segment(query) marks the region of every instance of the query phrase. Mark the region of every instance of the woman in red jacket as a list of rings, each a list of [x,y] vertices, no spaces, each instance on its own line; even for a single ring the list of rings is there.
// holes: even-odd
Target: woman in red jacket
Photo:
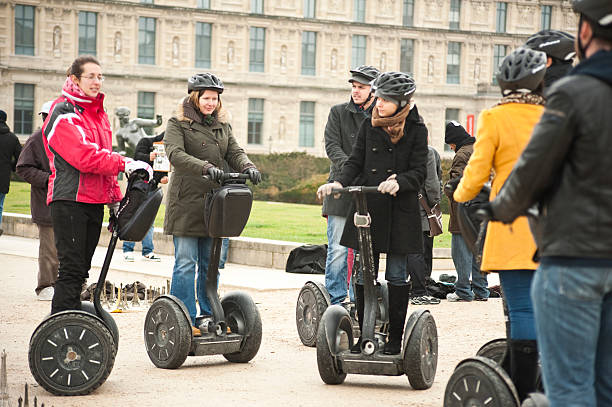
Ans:
[[[104,95],[100,92],[104,80],[100,64],[93,56],[79,56],[67,70],[67,78],[62,89],[62,95],[55,100],[43,127],[43,139],[51,170],[48,187],[47,202],[50,206],[59,264],[59,274],[52,303],[52,313],[72,309],[80,309],[80,294],[82,285],[88,276],[92,257],[101,232],[104,205],[118,203],[122,197],[117,180],[117,173],[122,172],[130,173],[139,168],[147,169],[151,175],[152,171],[148,164],[126,158],[112,151],[112,136],[109,121],[103,107]]]

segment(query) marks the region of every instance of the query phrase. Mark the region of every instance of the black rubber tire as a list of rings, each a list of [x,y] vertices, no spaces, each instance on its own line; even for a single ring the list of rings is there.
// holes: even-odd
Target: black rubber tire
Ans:
[[[429,389],[432,385],[436,376],[438,353],[438,338],[436,325],[433,317],[428,311],[419,317],[411,333],[407,343],[403,361],[404,371],[413,389],[418,390],[422,390]]]
[[[39,326],[33,334],[30,340],[28,360],[31,372],[37,382],[46,390],[55,395],[62,396],[86,395],[92,392],[104,383],[112,371],[116,354],[116,348],[112,334],[105,324],[99,320],[84,313],[78,312],[53,316]]]
[[[327,313],[323,313],[317,332],[316,351],[317,349],[317,363],[319,374],[324,383],[334,385],[343,383],[348,373],[339,371],[336,361],[336,357],[331,352],[327,342],[327,335],[325,327],[325,320],[331,314]],[[337,339],[339,335],[346,335],[347,338],[352,338],[352,326],[350,317],[348,315],[339,321],[335,329]],[[340,338],[339,343],[345,345],[340,347],[339,351],[349,350],[351,344],[349,340],[343,341]]]
[[[307,282],[303,287],[299,293],[296,305],[296,324],[298,335],[302,343],[306,346],[315,347],[319,322],[324,312],[329,305],[324,295],[317,286],[311,282]]]
[[[257,306],[249,295],[241,292],[231,292],[222,298],[221,303],[224,311],[225,321],[230,332],[243,335],[240,351],[232,353],[222,354],[228,361],[236,363],[246,363],[253,359],[257,354],[261,344],[262,338],[262,321]]]
[[[506,353],[507,349],[507,342],[506,338],[500,338],[489,341],[485,344],[477,351],[476,355],[486,357],[501,365]]]
[[[101,317],[106,324],[110,331],[113,336],[115,343],[116,350],[118,349],[119,339],[119,333],[117,325],[113,317],[106,310],[102,309],[102,313]],[[93,303],[83,301],[81,304],[81,310],[89,313],[93,315],[97,315],[95,308]]]
[[[167,369],[175,369],[181,366],[186,359],[190,351],[192,339],[191,324],[183,312],[180,306],[172,300],[165,297],[161,297],[154,301],[147,313],[144,326],[144,339],[147,353],[153,364],[157,367]]]
[[[478,360],[471,359],[460,363],[451,376],[446,387],[444,397],[444,407],[467,407],[475,406],[498,407],[517,407],[518,404],[507,384],[510,381],[505,372],[501,367],[493,368],[485,364]]]

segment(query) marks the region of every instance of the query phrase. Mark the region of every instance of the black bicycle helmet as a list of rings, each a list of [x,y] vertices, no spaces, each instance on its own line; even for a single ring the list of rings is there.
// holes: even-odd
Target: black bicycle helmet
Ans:
[[[356,68],[350,70],[351,78],[347,81],[351,83],[354,81],[367,85],[379,75],[380,71],[375,67],[366,65],[363,65]]]
[[[188,93],[190,93],[195,90],[195,91],[204,90],[212,90],[217,91],[220,95],[224,90],[224,86],[222,82],[218,77],[213,74],[209,73],[203,73],[199,74],[196,74],[189,78],[188,83]]]
[[[572,0],[572,6],[575,12],[582,14],[603,28],[612,28],[612,2],[609,0]]]
[[[574,43],[575,39],[574,36],[562,31],[556,30],[542,30],[528,38],[525,44],[525,47],[535,50],[545,52],[548,57],[563,61],[569,61],[573,59],[575,55]]]
[[[372,83],[372,90],[375,96],[390,100],[398,105],[398,106],[403,107],[409,102],[416,89],[416,85],[414,79],[408,74],[401,72],[386,72],[379,75]]]
[[[533,50],[525,47],[520,47],[504,58],[499,68],[497,80],[504,96],[514,91],[532,91],[536,89],[543,80],[546,72],[546,68],[547,58],[545,52]]]

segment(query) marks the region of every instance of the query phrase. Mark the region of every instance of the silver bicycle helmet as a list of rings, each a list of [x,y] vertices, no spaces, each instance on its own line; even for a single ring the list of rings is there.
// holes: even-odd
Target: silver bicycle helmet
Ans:
[[[404,107],[410,100],[416,89],[416,85],[414,79],[408,74],[401,72],[386,72],[379,75],[372,83],[372,90],[375,96],[392,101],[401,107]]]
[[[224,86],[222,82],[218,77],[213,74],[209,73],[202,73],[200,74],[196,74],[188,79],[188,93],[191,93],[192,91],[207,90],[212,90],[217,91],[220,95],[224,90]]]

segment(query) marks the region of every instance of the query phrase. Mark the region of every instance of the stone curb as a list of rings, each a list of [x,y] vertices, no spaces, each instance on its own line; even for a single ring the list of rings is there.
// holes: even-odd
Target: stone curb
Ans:
[[[244,265],[280,269],[284,269],[289,254],[293,249],[302,245],[303,243],[243,237],[230,238],[229,262]],[[2,222],[2,228],[5,234],[37,239],[38,235],[38,229],[31,219],[30,215],[3,213]],[[162,228],[155,228],[154,239],[155,253],[167,255],[174,255],[174,250],[172,236],[163,234]],[[447,248],[434,248],[433,257],[439,259],[446,259],[451,258],[451,250]],[[99,245],[107,248],[110,236],[105,224],[102,230]]]

